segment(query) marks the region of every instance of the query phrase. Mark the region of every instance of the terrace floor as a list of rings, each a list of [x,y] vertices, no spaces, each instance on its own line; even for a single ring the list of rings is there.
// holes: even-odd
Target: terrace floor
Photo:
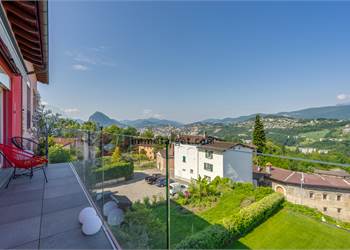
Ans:
[[[78,220],[78,213],[85,207],[90,205],[87,198],[74,173],[69,164],[66,163],[62,164],[50,164],[46,169],[48,179],[48,183],[45,183],[43,174],[41,170],[36,170],[32,179],[26,176],[19,177],[11,182],[8,189],[0,189],[0,249],[94,249],[113,249],[113,245],[102,228],[99,233],[92,236],[85,236],[81,230],[81,225]]]

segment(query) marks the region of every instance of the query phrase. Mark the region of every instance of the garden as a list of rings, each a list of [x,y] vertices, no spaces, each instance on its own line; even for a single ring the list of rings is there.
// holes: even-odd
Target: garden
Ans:
[[[223,241],[226,245],[233,239],[235,235],[242,233],[250,228],[254,223],[262,221],[269,215],[269,211],[273,212],[283,200],[283,197],[275,193],[269,188],[264,187],[256,188],[251,184],[245,183],[233,183],[230,179],[217,177],[210,183],[205,179],[200,179],[191,183],[187,194],[178,196],[172,199],[170,209],[170,217],[171,247],[186,248],[211,248],[218,243],[217,248],[223,247]],[[130,211],[126,212],[125,222],[120,226],[114,227],[114,231],[118,241],[121,243],[123,248],[164,248],[166,241],[166,206],[164,201],[154,198],[151,202],[148,198],[142,202],[138,202],[133,205]],[[248,223],[246,220],[250,215],[252,219]],[[242,213],[238,218],[231,216]],[[143,237],[134,237],[133,235],[139,235]],[[260,204],[255,208],[253,204]],[[247,210],[244,214],[241,212]],[[135,239],[130,241],[127,239]]]

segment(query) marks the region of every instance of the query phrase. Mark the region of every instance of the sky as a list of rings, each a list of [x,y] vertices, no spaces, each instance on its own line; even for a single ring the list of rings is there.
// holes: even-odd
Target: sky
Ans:
[[[209,2],[186,2],[182,1],[162,2],[66,1],[49,1],[49,51],[50,83],[39,87],[43,103],[72,117],[86,120],[94,111],[100,111],[118,120],[150,117],[188,122],[211,118],[233,117],[255,113],[270,113],[350,102],[350,2]]]

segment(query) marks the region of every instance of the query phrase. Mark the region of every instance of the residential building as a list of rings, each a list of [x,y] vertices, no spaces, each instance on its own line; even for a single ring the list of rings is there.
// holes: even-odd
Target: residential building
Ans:
[[[165,174],[166,170],[166,149],[161,149],[163,150],[158,151],[156,155],[156,159],[157,169],[162,172],[161,173]],[[169,174],[172,179],[174,176],[174,144],[169,144],[168,155],[168,162]]]
[[[155,155],[154,148],[152,144],[140,144],[136,146],[136,150],[140,155],[141,153],[146,155],[149,160],[153,160],[155,159]]]
[[[48,41],[47,32],[47,1],[40,1],[36,3],[21,1],[16,2],[6,1],[2,1],[0,7],[0,94],[0,143],[4,143],[9,144],[12,137],[17,136],[24,136],[29,137],[33,125],[32,116],[36,106],[38,94],[37,87],[37,82],[48,83],[48,50],[47,45]]]
[[[244,182],[252,182],[253,178],[252,179],[253,156],[254,148],[250,146],[238,143],[234,143],[215,140],[211,142],[194,143],[194,144],[186,142],[175,144],[174,149],[174,170],[175,178],[177,178],[189,181],[192,179],[196,179],[200,176],[212,180],[217,176],[230,178],[235,181]]]
[[[272,187],[276,191],[284,194],[287,200],[293,203],[307,206],[315,208],[326,215],[345,221],[350,221],[350,181],[349,174],[339,171],[317,171],[317,173],[304,173],[280,168],[271,166],[267,166],[266,168],[258,167],[254,167],[254,182],[258,185],[267,185]]]

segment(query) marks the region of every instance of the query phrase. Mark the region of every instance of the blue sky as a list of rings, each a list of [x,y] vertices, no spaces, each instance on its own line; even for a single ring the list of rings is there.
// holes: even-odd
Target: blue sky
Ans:
[[[189,122],[209,118],[233,117],[259,112],[269,113],[293,110],[307,107],[329,105],[350,101],[350,2],[223,2],[103,2],[99,1],[75,2],[49,1],[50,66],[50,85],[40,87],[43,101],[66,112],[71,116],[85,119],[96,110],[101,111],[117,119],[131,119],[153,117]]]

